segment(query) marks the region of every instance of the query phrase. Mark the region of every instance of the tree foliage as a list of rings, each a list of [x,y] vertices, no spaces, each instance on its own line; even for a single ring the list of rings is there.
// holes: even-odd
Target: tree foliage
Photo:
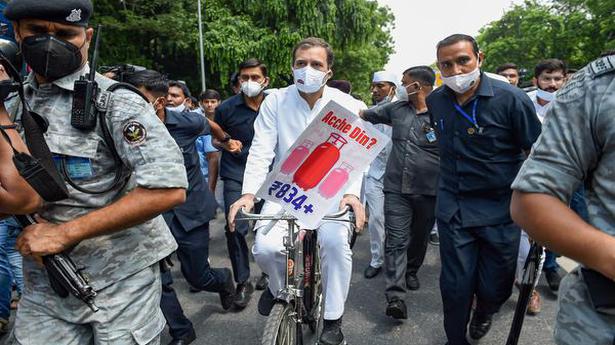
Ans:
[[[489,71],[504,63],[512,62],[530,71],[541,60],[548,58],[558,58],[567,62],[571,68],[579,68],[598,57],[605,50],[615,48],[615,21],[613,21],[613,12],[615,8],[615,0],[557,0],[540,2],[535,0],[530,0],[521,5],[515,5],[504,14],[502,18],[489,24],[481,29],[477,39],[486,56],[484,67]]]
[[[310,36],[320,37],[328,41],[335,49],[337,62],[334,66],[335,78],[351,80],[356,91],[363,91],[363,96],[367,96],[370,73],[384,66],[393,50],[390,32],[394,18],[388,8],[379,7],[375,0],[320,0],[309,2],[301,0],[202,0],[204,7],[203,12],[204,46],[208,87],[226,91],[229,76],[240,62],[251,57],[259,58],[268,65],[274,88],[286,86],[290,80],[291,52],[293,46],[301,39]],[[93,24],[102,23],[104,27],[101,62],[105,64],[129,63],[138,64],[165,72],[173,78],[187,81],[192,90],[200,90],[199,42],[198,37],[197,0],[94,0],[95,10]]]

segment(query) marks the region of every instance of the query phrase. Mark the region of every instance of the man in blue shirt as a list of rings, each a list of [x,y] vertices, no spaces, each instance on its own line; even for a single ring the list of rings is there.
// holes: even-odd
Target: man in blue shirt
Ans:
[[[252,58],[241,63],[238,68],[238,76],[240,83],[240,93],[226,100],[215,111],[215,122],[219,124],[221,128],[234,138],[242,142],[243,150],[239,153],[223,152],[221,160],[220,176],[224,183],[224,195],[225,213],[228,219],[229,207],[241,197],[244,172],[248,154],[254,134],[254,129],[253,125],[265,96],[263,91],[268,86],[269,80],[266,65],[256,59]],[[237,287],[235,305],[238,309],[246,308],[254,289],[250,280],[249,253],[246,238],[249,230],[247,222],[238,222],[234,232],[230,232],[227,224],[226,229],[227,245]],[[216,177],[210,176],[211,180]]]
[[[195,146],[196,137],[212,132],[223,144],[226,150],[240,151],[241,147],[239,143],[233,140],[217,126],[211,126],[206,118],[195,113],[174,111],[165,108],[165,97],[168,90],[168,81],[159,73],[148,69],[123,76],[127,82],[139,88],[142,92],[155,107],[157,115],[163,122],[182,152],[189,184],[187,191],[186,202],[162,214],[178,244],[177,254],[183,275],[191,286],[199,290],[219,292],[223,309],[230,309],[234,295],[234,285],[229,268],[211,268],[208,261],[209,221],[215,217],[216,201],[204,180],[200,170],[199,159]],[[169,270],[163,270],[162,275],[163,288],[161,306],[168,323],[173,340],[172,344],[187,344],[197,338],[192,324],[185,316],[172,286],[172,278]]]
[[[440,286],[443,301],[445,330],[450,345],[467,344],[466,331],[473,299],[476,294],[477,304],[470,325],[470,336],[474,339],[481,339],[490,329],[492,316],[511,295],[513,286],[520,234],[520,228],[512,222],[509,210],[511,194],[510,186],[533,143],[539,137],[541,126],[531,101],[523,91],[507,83],[488,77],[479,69],[484,58],[472,36],[456,34],[443,39],[437,46],[437,59],[444,85],[429,96],[427,102],[439,140],[440,156],[440,177],[436,210],[440,240],[440,251],[442,263]]]

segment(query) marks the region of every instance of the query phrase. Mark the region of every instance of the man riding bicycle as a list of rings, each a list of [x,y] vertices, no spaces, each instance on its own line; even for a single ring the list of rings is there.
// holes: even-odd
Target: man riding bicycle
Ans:
[[[229,223],[233,232],[235,217],[241,208],[248,210],[254,207],[255,194],[265,180],[274,159],[280,160],[326,104],[333,100],[356,114],[361,110],[367,108],[365,104],[338,90],[326,86],[326,82],[332,76],[333,52],[331,46],[320,38],[307,38],[298,43],[293,50],[293,60],[292,67],[295,83],[268,96],[261,106],[259,115],[254,123],[255,135],[250,149],[245,171],[242,197],[230,207]],[[344,337],[341,331],[341,321],[350,283],[352,268],[352,254],[349,242],[349,225],[340,223],[324,222],[318,229],[318,242],[320,247],[324,298],[324,328],[319,343],[323,345],[336,345],[344,343]],[[257,232],[253,252],[256,263],[270,278],[269,287],[261,296],[258,307],[260,313],[266,316],[270,313],[277,293],[284,285],[286,262],[284,254],[283,238],[287,231],[284,222],[279,222],[267,233]],[[355,212],[357,229],[362,228],[365,218],[365,212],[359,199],[361,183],[360,179],[348,187],[340,203],[340,207],[350,206]],[[274,214],[282,210],[281,206],[267,201],[262,210],[262,214]],[[255,231],[269,223],[260,222],[255,227]]]

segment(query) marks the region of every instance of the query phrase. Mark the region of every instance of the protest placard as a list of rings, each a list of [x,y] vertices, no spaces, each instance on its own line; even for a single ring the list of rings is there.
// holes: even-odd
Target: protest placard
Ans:
[[[290,214],[294,216],[307,228],[316,228],[324,216],[337,205],[348,187],[362,178],[365,170],[387,144],[391,140],[371,124],[362,120],[355,114],[331,100],[313,120],[282,159],[278,161],[257,193],[257,197],[280,204]]]

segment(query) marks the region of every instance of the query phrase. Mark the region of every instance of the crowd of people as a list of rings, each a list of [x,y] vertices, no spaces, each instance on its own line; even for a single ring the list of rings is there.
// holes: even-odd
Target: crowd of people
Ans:
[[[371,107],[353,95],[350,81],[333,79],[335,63],[333,47],[321,38],[304,38],[291,50],[293,84],[271,89],[266,61],[253,57],[239,63],[229,82],[230,98],[221,99],[226,90],[204,90],[195,98],[186,83],[149,69],[126,64],[95,75],[97,123],[88,130],[74,125],[74,84],[92,73],[87,58],[94,31],[87,25],[93,9],[90,0],[65,0],[46,3],[35,0],[12,0],[4,13],[13,23],[16,41],[31,72],[17,95],[14,83],[0,84],[0,126],[0,274],[0,333],[8,332],[10,309],[17,309],[8,344],[158,344],[166,323],[174,345],[190,344],[198,333],[184,312],[174,289],[170,266],[176,260],[192,290],[218,293],[223,310],[247,308],[256,289],[264,290],[258,301],[258,313],[268,316],[285,280],[284,224],[260,221],[252,225],[236,219],[240,208],[276,215],[282,206],[257,200],[256,194],[275,162],[280,161],[324,106],[332,100],[373,125],[392,140],[360,179],[349,185],[337,204],[354,210],[357,231],[368,227],[371,258],[363,277],[373,279],[384,271],[386,307],[382,310],[393,319],[409,319],[406,302],[420,286],[419,273],[430,243],[439,246],[444,327],[449,345],[469,344],[467,337],[478,341],[488,333],[494,316],[523,279],[523,268],[534,240],[549,247],[542,268],[549,288],[560,297],[555,332],[556,344],[613,344],[615,340],[615,201],[613,196],[615,55],[607,53],[579,71],[569,69],[562,60],[547,57],[535,66],[532,86],[521,88],[520,61],[504,64],[491,73],[482,68],[485,57],[474,37],[457,33],[441,40],[434,51],[442,84],[430,66],[410,66],[400,75],[385,71],[372,71]],[[324,301],[321,345],[346,344],[342,323],[352,272],[352,254],[347,223],[324,222],[317,228],[321,259]],[[59,296],[40,262],[44,256],[67,252],[96,292],[97,312],[75,298]],[[62,200],[43,203],[43,194],[13,162],[16,153],[30,154],[56,168],[46,171],[69,184]],[[208,259],[210,224],[221,207],[230,267],[212,268]],[[30,117],[43,118],[46,148],[33,144]],[[556,258],[561,254],[577,260],[582,265],[564,277]],[[10,215],[35,214],[38,223],[22,228]],[[526,313],[535,315],[541,311],[541,297],[534,289]],[[3,63],[1,80],[13,79]],[[263,273],[250,270],[251,255]]]

